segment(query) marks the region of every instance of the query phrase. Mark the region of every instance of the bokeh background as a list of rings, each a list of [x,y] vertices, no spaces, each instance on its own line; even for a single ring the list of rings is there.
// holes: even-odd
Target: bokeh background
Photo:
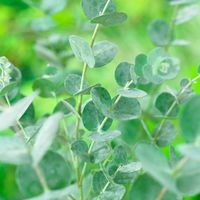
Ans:
[[[81,71],[82,64],[70,56],[70,49],[67,40],[67,36],[71,34],[76,34],[90,40],[93,28],[88,22],[81,9],[80,4],[80,0],[68,0],[65,9],[53,16],[53,21],[47,21],[42,24],[38,23],[38,19],[44,17],[44,13],[37,9],[29,6],[21,0],[0,0],[0,56],[5,56],[17,67],[21,70],[23,77],[21,93],[26,94],[30,94],[32,90],[32,81],[37,77],[42,76],[48,63],[39,57],[35,51],[34,47],[38,41],[50,41],[53,43],[59,34],[64,38],[60,54],[68,53],[68,58],[66,61],[65,67],[73,71]],[[116,0],[118,10],[127,13],[129,18],[127,22],[121,26],[109,28],[102,28],[98,35],[97,40],[105,39],[111,41],[119,46],[119,51],[114,61],[103,68],[97,68],[88,72],[87,78],[91,84],[96,82],[100,83],[109,90],[111,94],[114,94],[118,86],[115,82],[114,77],[114,71],[117,64],[122,61],[134,62],[135,56],[140,53],[147,53],[154,47],[149,38],[147,31],[148,24],[155,19],[160,18],[170,21],[172,17],[173,9],[169,6],[165,0]],[[187,77],[193,77],[196,75],[197,67],[200,63],[200,18],[199,16],[187,24],[181,25],[176,28],[177,37],[181,39],[185,39],[190,41],[190,45],[182,47],[171,47],[170,53],[180,58],[181,62],[181,72],[177,79],[166,83],[174,88],[178,88],[181,79]],[[0,164],[0,200],[20,200],[21,198],[15,182],[15,167],[10,165]],[[49,99],[37,99],[36,105],[36,113],[39,117],[46,112],[51,112],[56,101]],[[196,91],[200,91],[199,84],[195,84]],[[200,199],[200,197],[194,197],[195,200]]]

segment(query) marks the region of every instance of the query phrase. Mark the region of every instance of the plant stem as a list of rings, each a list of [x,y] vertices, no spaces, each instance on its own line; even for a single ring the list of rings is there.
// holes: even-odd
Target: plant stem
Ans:
[[[162,200],[162,199],[167,191],[167,188],[165,187],[164,186],[158,195],[156,199],[157,200]]]
[[[153,137],[151,135],[150,131],[149,131],[147,126],[143,119],[141,117],[140,121],[145,132],[150,140],[151,141],[153,141]]]
[[[177,102],[183,93],[195,82],[200,78],[200,75],[199,75],[194,78],[184,87],[182,89],[177,96],[176,101],[175,100],[167,111],[162,120],[159,127],[158,128],[155,134],[154,141],[155,142],[157,138],[158,137],[160,132],[164,125],[168,117],[168,116],[177,104]]]

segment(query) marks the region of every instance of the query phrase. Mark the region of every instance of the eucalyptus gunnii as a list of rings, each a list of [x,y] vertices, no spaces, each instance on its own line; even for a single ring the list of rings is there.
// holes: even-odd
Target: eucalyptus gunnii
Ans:
[[[21,79],[20,71],[4,57],[0,57],[0,92],[1,98],[0,131],[10,129],[13,134],[0,136],[0,161],[11,164],[16,165],[16,181],[24,200],[51,200],[56,199],[89,200],[177,200],[200,193],[200,97],[192,87],[200,77],[200,69],[194,79],[182,79],[179,90],[165,89],[166,82],[177,77],[181,68],[179,59],[170,54],[170,47],[188,45],[189,42],[182,39],[176,39],[175,31],[178,26],[194,18],[198,13],[199,7],[196,0],[166,0],[174,9],[174,13],[170,22],[160,19],[154,21],[147,28],[152,41],[157,47],[148,53],[137,55],[132,63],[126,62],[119,63],[114,74],[116,82],[119,86],[114,97],[110,95],[108,90],[99,83],[89,84],[87,80],[87,71],[102,67],[110,63],[116,56],[118,49],[117,45],[107,40],[96,41],[100,28],[117,26],[127,21],[127,14],[117,11],[114,0],[82,0],[82,8],[84,13],[94,27],[90,42],[77,35],[70,35],[67,39],[62,37],[56,39],[61,48],[55,51],[50,48],[51,39],[37,41],[35,48],[36,52],[49,63],[44,76],[37,78],[33,83],[33,93],[25,97],[20,93]],[[45,13],[46,17],[37,21],[38,25],[37,29],[41,28],[39,21],[52,27],[52,16],[61,10],[66,4],[66,0],[52,1],[43,0],[36,2],[30,0],[26,2]],[[38,119],[34,112],[34,99],[39,97],[56,99],[56,107],[49,113]],[[82,74],[72,73],[64,67],[66,58],[73,56],[83,64]],[[71,46],[71,51],[65,52],[67,57],[63,57],[63,44]],[[175,141],[179,133],[183,139],[184,143],[180,144]],[[162,153],[163,146],[169,150],[169,158]],[[134,134],[140,135],[135,141]]]

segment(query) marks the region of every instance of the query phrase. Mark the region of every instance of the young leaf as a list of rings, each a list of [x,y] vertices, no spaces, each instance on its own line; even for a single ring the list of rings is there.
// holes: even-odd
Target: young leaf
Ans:
[[[91,131],[96,131],[98,129],[105,117],[105,116],[100,113],[96,108],[93,102],[91,101],[89,101],[85,106],[82,113],[82,120],[85,127],[86,128]],[[110,119],[108,119],[102,128],[102,130],[106,130],[111,126],[112,122],[112,120]]]
[[[20,164],[26,164],[31,162],[31,158],[29,154],[26,146],[18,137],[14,136],[0,136],[0,162],[19,165]]]
[[[173,103],[177,101],[175,97],[171,94],[166,92],[164,92],[160,94],[157,98],[155,103],[155,107],[164,115],[162,116],[165,116],[172,105]],[[176,117],[178,113],[179,109],[177,102],[176,104],[169,114],[166,116],[175,117]]]
[[[66,186],[70,181],[70,176],[71,172],[70,168],[66,163],[62,156],[56,153],[52,152],[48,152],[43,158],[39,164],[39,168],[44,177],[49,188],[49,189],[54,190],[60,189]],[[19,187],[20,190],[25,197],[31,197],[36,196],[44,192],[42,186],[34,168],[31,167],[31,165],[22,165],[17,168],[16,177],[17,183]]]
[[[2,112],[0,114],[0,131],[1,131],[10,127],[11,126],[15,125],[16,121],[20,119],[26,111],[34,99],[37,95],[37,91],[36,93],[33,93],[33,94],[22,99],[13,105],[9,108],[7,108]]]
[[[200,123],[199,125],[200,117],[200,95],[195,95],[197,96],[192,97],[185,105],[181,113],[180,120],[180,125],[183,133],[183,137],[188,141],[191,142],[195,141],[198,136],[200,132],[199,133]]]
[[[133,98],[141,98],[146,96],[148,94],[144,91],[139,89],[134,88],[132,89],[120,89],[118,90],[118,94],[124,97]]]
[[[92,50],[90,46],[85,40],[80,37],[73,35],[69,37],[69,41],[74,54],[76,57],[76,58],[85,63],[87,63],[87,65],[91,68],[93,68],[95,65],[95,60]]]
[[[130,173],[138,171],[142,169],[142,164],[139,162],[133,162],[129,163],[125,165],[120,166],[118,170],[118,171],[126,173]]]
[[[127,85],[126,84],[130,82],[131,81],[132,81],[131,71],[133,66],[132,64],[125,62],[121,62],[123,63],[120,63],[117,67],[115,71],[115,79],[118,84],[118,85],[123,87]],[[129,87],[131,87],[135,84],[133,84]]]
[[[107,181],[106,177],[105,177],[103,172],[102,171],[98,171],[94,173],[93,178],[92,184],[93,186],[93,191],[96,193],[100,193],[108,181]]]
[[[171,174],[171,169],[168,162],[164,156],[159,150],[159,149],[154,146],[150,144],[145,143],[141,143],[137,145],[135,149],[135,154],[137,158],[141,161],[143,167],[149,174],[163,185],[165,186],[170,190],[174,192],[178,192],[177,191],[175,184],[175,181],[172,175]]]
[[[101,67],[111,62],[114,58],[117,53],[118,49],[118,47],[114,44],[110,42],[105,40],[106,41],[101,41],[94,44],[93,49],[94,56],[95,60],[95,67]]]
[[[187,6],[179,9],[177,14],[175,23],[178,24],[176,25],[182,24],[188,21],[189,21],[195,17],[199,14],[199,5],[189,5],[191,6]]]
[[[4,96],[10,92],[12,92],[17,86],[17,82],[12,82],[10,83],[1,89],[0,90],[0,96]]]
[[[128,162],[127,157],[127,153],[123,146],[118,146],[116,147],[115,147],[114,151],[113,158],[115,162],[115,163],[120,164],[127,164],[127,160]]]
[[[102,12],[105,6],[106,6],[107,0],[82,0],[82,7],[84,12],[87,17],[91,19],[92,18],[94,18],[100,15],[101,15]],[[111,0],[108,5],[107,10],[106,8],[105,13],[111,13],[116,11],[115,5],[113,0]]]
[[[163,186],[160,184],[155,180],[153,178],[146,174],[145,174],[141,176],[134,182],[130,191],[128,200],[132,200],[132,197],[134,197],[134,200],[142,200],[146,199],[151,200],[155,200],[159,195],[161,191]],[[163,195],[163,200],[173,200],[177,199],[177,196],[175,194],[168,191]]]
[[[68,117],[72,112],[72,110],[67,107],[66,106],[64,103],[65,102],[69,103],[72,107],[75,107],[76,103],[75,99],[73,98],[69,98],[67,99],[66,99],[62,101],[58,102],[58,103],[55,107],[53,112],[55,113],[58,112],[62,112],[64,115],[64,117]]]
[[[162,46],[160,47],[168,45],[168,43],[169,43],[171,39],[168,38],[172,36],[170,35],[169,34],[170,28],[169,24],[165,21],[161,19],[157,19],[159,20],[156,20],[150,24],[148,28],[148,32],[152,42],[157,46]]]
[[[102,15],[96,17],[91,20],[91,23],[101,24],[105,26],[115,26],[119,25],[123,23],[127,20],[127,15],[125,13],[113,12],[114,13],[110,13]]]
[[[91,162],[94,163],[99,163],[104,160],[106,159],[109,154],[109,149],[108,145],[104,142],[96,142],[93,147],[90,155],[91,159]]]
[[[61,120],[63,116],[59,113],[55,113],[46,120],[40,130],[36,138],[36,140],[33,146],[32,153],[33,161],[34,165],[37,165],[46,153],[53,142],[56,136],[57,131],[58,131],[60,120]]]
[[[89,139],[94,140],[92,141],[103,142],[110,141],[120,136],[121,134],[121,132],[117,130],[111,130],[109,131],[93,132],[91,132],[88,136]]]
[[[80,91],[81,83],[81,76],[76,74],[68,74],[66,78],[65,79],[64,84],[66,91],[70,94],[75,95]],[[84,89],[88,88],[89,87],[87,81],[84,81],[83,88]]]

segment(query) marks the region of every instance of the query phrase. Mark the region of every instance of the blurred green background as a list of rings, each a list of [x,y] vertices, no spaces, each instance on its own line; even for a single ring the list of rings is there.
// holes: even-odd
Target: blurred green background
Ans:
[[[22,90],[22,94],[29,94],[32,90],[32,80],[43,75],[46,67],[48,63],[37,56],[34,46],[39,39],[48,39],[52,34],[60,34],[66,37],[71,34],[76,34],[84,37],[89,40],[91,36],[93,28],[88,22],[81,9],[80,0],[68,0],[65,9],[53,16],[54,24],[43,24],[43,27],[38,26],[37,19],[44,16],[44,13],[37,9],[29,6],[21,0],[0,0],[0,56],[5,56],[17,67],[21,70],[23,75]],[[119,46],[119,51],[114,61],[103,68],[97,68],[89,71],[87,78],[91,84],[98,82],[108,89],[112,95],[115,93],[117,86],[114,79],[114,71],[117,64],[122,61],[134,62],[135,56],[140,53],[148,53],[154,47],[148,36],[147,29],[148,24],[155,19],[159,18],[168,20],[169,22],[172,16],[173,10],[164,0],[116,0],[118,10],[127,13],[129,17],[127,22],[121,26],[112,28],[102,28],[98,35],[97,40],[105,39],[111,41]],[[178,38],[188,40],[192,43],[188,46],[180,47],[171,47],[170,53],[180,58],[181,62],[181,72],[179,76],[176,80],[166,83],[178,89],[180,80],[185,77],[193,77],[196,75],[197,67],[199,64],[199,53],[200,41],[199,36],[200,18],[199,16],[187,24],[178,26],[176,32]],[[15,167],[8,165],[0,164],[0,200],[20,200],[21,198],[15,183]],[[55,101],[50,99],[42,99],[43,106],[36,107],[36,112],[39,117],[46,112],[50,112],[53,108]],[[71,58],[66,63],[66,69],[73,70],[81,71],[82,64],[75,59]],[[63,51],[70,51],[69,45],[66,42]],[[195,85],[196,91],[200,91],[198,84]],[[40,104],[41,100],[40,97],[36,103]],[[48,26],[52,26],[51,30],[48,30]]]

